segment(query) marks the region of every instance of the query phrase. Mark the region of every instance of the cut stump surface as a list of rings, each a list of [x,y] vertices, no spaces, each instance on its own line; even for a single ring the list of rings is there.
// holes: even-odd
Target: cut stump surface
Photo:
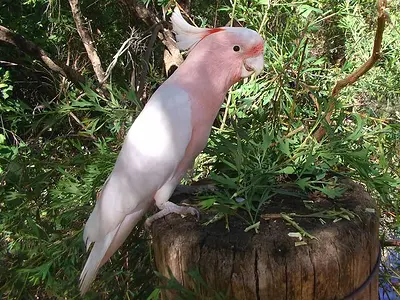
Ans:
[[[169,269],[177,281],[186,289],[198,291],[196,299],[215,299],[216,292],[228,296],[224,299],[298,299],[307,300],[354,299],[373,300],[378,299],[378,275],[374,275],[369,283],[365,284],[376,264],[379,250],[379,239],[378,235],[379,219],[375,203],[361,185],[351,182],[347,182],[348,189],[337,203],[342,207],[353,212],[357,216],[349,220],[343,219],[337,222],[326,220],[326,224],[322,224],[318,218],[293,218],[298,224],[317,239],[306,239],[307,245],[295,246],[297,238],[289,237],[288,233],[297,231],[283,219],[261,220],[258,234],[254,231],[244,232],[247,225],[240,219],[233,216],[229,217],[229,231],[224,220],[205,226],[191,217],[183,218],[178,215],[172,214],[155,222],[152,227],[152,239],[156,266],[159,272],[166,277],[170,277]],[[284,200],[276,204],[286,212],[297,212],[295,203],[303,205],[300,198],[288,202]],[[207,287],[193,281],[188,272],[197,269],[207,285]],[[162,295],[163,299],[176,299],[179,292],[172,290],[163,290]],[[364,284],[363,290],[353,297],[345,298]],[[264,213],[276,213],[272,207]]]

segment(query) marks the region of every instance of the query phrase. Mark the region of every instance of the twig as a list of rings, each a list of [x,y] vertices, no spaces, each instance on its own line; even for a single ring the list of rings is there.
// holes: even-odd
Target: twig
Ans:
[[[220,128],[220,130],[223,130],[224,126],[225,126],[231,103],[232,93],[232,87],[229,89],[227,101],[225,108],[223,117],[222,122]],[[231,18],[229,24],[230,27],[233,27],[234,21],[235,11],[237,3],[237,0],[234,0],[233,6],[232,9],[232,13]]]
[[[311,23],[311,20],[309,20],[302,31],[298,40],[298,44],[296,46],[295,50],[291,56],[288,62],[284,65],[283,70],[287,70],[292,64],[294,60],[297,56],[299,50],[303,40],[305,37],[308,31],[308,29]]]
[[[383,240],[381,241],[381,245],[384,247],[400,247],[400,240],[396,239],[391,239],[387,240]]]
[[[265,214],[261,215],[261,219],[262,218],[265,220],[273,220],[282,219],[282,215],[277,213],[278,214]]]
[[[131,60],[132,66],[132,70],[130,78],[130,89],[136,90],[136,71],[135,62],[132,58]]]
[[[378,23],[374,43],[373,51],[371,56],[361,67],[346,78],[337,82],[332,92],[332,98],[336,97],[340,91],[345,87],[354,83],[363,75],[373,67],[376,62],[377,62],[381,55],[382,42],[385,25],[386,15],[385,17],[386,0],[378,0]]]
[[[388,124],[392,119],[394,122],[394,119],[388,118],[384,119],[372,117],[367,114],[363,113],[359,113],[359,114],[362,118],[369,119],[376,122],[380,122],[384,124]],[[346,111],[343,113],[349,115],[353,114],[352,112]]]
[[[100,59],[94,46],[94,43],[89,31],[84,24],[84,18],[80,9],[79,0],[69,0],[74,21],[75,21],[76,26],[79,36],[80,36],[86,50],[88,57],[91,62],[94,71],[96,75],[97,79],[99,83],[104,83],[105,74],[103,68],[102,68]]]
[[[262,34],[265,24],[266,26],[268,16],[268,12],[270,8],[270,1],[268,0],[267,7],[265,10],[265,11],[262,21],[258,30],[259,33]]]
[[[328,110],[325,117],[325,121],[329,124],[331,123],[331,117],[334,111],[335,107],[336,98],[341,90],[346,87],[353,84],[355,82],[368,71],[372,68],[379,59],[381,55],[381,51],[383,34],[385,26],[386,18],[385,9],[387,5],[387,0],[378,0],[378,15],[377,26],[374,43],[372,54],[370,58],[360,67],[346,78],[338,81],[337,82],[332,91],[331,98],[328,105]],[[322,123],[314,134],[315,140],[320,141],[327,131]]]
[[[286,221],[292,226],[303,236],[307,237],[311,239],[317,239],[316,237],[307,232],[300,226],[290,217],[287,215],[283,213],[281,213],[282,218]]]
[[[290,137],[298,133],[299,132],[303,131],[305,129],[304,125],[302,125],[297,128],[286,134],[286,135],[282,137],[282,142],[285,139]],[[275,142],[270,144],[270,147],[273,147],[279,144],[281,142]]]
[[[188,13],[184,7],[182,7],[179,3],[175,1],[175,4],[179,9],[187,18],[192,24],[193,26],[198,27],[197,25]]]
[[[176,0],[175,3],[178,7],[179,5],[179,8],[185,12],[190,13],[191,4],[191,0],[181,0],[181,6]]]
[[[304,62],[305,54],[308,42],[308,38],[306,38],[304,44],[303,49],[301,54],[300,63],[297,70],[297,74],[295,84],[295,93],[293,98],[291,110],[290,115],[291,119],[293,117],[296,105],[298,91],[299,89],[299,83],[301,71]]]
[[[103,80],[100,84],[101,85],[109,78],[113,69],[117,63],[120,56],[128,50],[134,43],[138,43],[139,44],[148,37],[142,38],[138,35],[137,36],[137,31],[133,30],[132,31],[130,37],[126,40],[123,43],[117,52],[114,56],[113,59],[107,68]]]
[[[13,32],[6,27],[0,26],[0,41],[2,41],[13,45],[23,52],[38,60],[42,61],[49,69],[61,75],[69,80],[73,83],[79,88],[86,83],[85,77],[72,68],[54,59],[50,58],[46,52],[34,43],[26,39],[21,35]]]
[[[223,117],[222,122],[220,126],[220,130],[223,130],[226,124],[226,122],[230,106],[231,102],[232,94],[232,88],[230,88],[228,93],[227,102],[225,108]]]
[[[172,66],[178,66],[183,63],[183,58],[179,50],[176,45],[172,31],[160,21],[156,14],[142,3],[136,0],[131,0],[129,1],[124,1],[128,6],[133,8],[136,16],[149,26],[153,26],[157,24],[163,25],[163,29],[157,35],[159,39],[164,45],[166,48],[164,52],[164,63],[167,76]]]
[[[5,61],[0,61],[0,65],[7,67],[16,66],[18,66],[18,64],[16,63]]]
[[[284,136],[284,138],[288,138],[296,134],[301,131],[303,131],[305,127],[303,126],[305,125],[302,125],[297,128],[288,133]]]
[[[356,215],[350,211],[343,208],[338,209],[340,210],[332,209],[328,209],[309,214],[303,214],[291,213],[269,214],[264,214],[260,216],[265,220],[285,219],[284,215],[285,216],[292,218],[290,219],[297,218],[308,218],[329,219],[336,220],[342,218],[349,220],[352,218],[356,217],[358,215]]]
[[[87,128],[79,119],[73,112],[69,112],[69,114],[75,121],[76,122],[85,130],[87,131],[88,130]],[[93,134],[90,133],[89,136],[92,140],[96,140],[96,139]]]
[[[216,0],[215,12],[214,13],[213,27],[217,27],[218,11],[219,6],[220,2],[220,0]]]
[[[162,25],[161,24],[157,24],[154,29],[150,39],[147,46],[144,56],[143,66],[140,78],[139,79],[139,86],[137,92],[137,99],[143,100],[142,99],[143,93],[145,85],[146,79],[149,69],[149,63],[150,59],[158,33],[162,29]]]
[[[237,0],[234,0],[232,11],[232,15],[230,21],[230,27],[232,27],[234,22],[234,18],[237,2]]]
[[[301,84],[302,86],[305,90],[307,90],[309,96],[312,100],[316,108],[317,113],[320,109],[320,107],[317,99],[313,93],[312,94],[311,87],[306,84],[305,84],[301,82],[299,82],[300,86]]]

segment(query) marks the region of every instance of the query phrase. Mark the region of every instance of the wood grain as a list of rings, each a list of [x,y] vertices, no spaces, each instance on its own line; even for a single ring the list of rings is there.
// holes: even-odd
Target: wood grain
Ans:
[[[376,208],[375,203],[360,185],[348,181],[348,190],[340,201],[341,206],[354,212],[359,216],[349,221],[343,220],[334,223],[330,221],[323,225],[319,222],[311,222],[307,219],[301,218],[295,220],[318,240],[308,240],[305,246],[294,246],[295,239],[289,237],[288,233],[294,230],[281,219],[261,221],[259,233],[243,231],[246,226],[239,218],[229,217],[230,231],[226,229],[224,220],[204,227],[190,217],[184,219],[176,215],[170,215],[155,222],[152,227],[152,237],[155,260],[158,271],[165,276],[169,277],[168,269],[173,275],[186,289],[194,291],[197,285],[187,273],[191,270],[198,269],[207,286],[202,285],[196,292],[197,299],[214,299],[216,292],[227,295],[227,299],[286,299],[319,300],[342,299],[362,285],[368,277],[376,262],[379,247],[378,230],[379,223],[377,213],[366,212],[365,208]],[[357,299],[373,300],[378,299],[378,279],[376,275],[369,285],[359,294],[349,299]],[[176,299],[179,293],[172,290],[162,290],[163,299]]]

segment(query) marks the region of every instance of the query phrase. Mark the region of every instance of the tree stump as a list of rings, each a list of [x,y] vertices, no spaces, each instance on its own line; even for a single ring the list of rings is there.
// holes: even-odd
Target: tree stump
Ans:
[[[379,219],[375,203],[361,185],[345,181],[348,189],[336,204],[322,198],[313,202],[328,202],[332,205],[339,206],[353,212],[356,216],[350,220],[343,219],[339,221],[327,220],[325,224],[317,218],[293,218],[298,224],[318,239],[306,239],[307,245],[294,245],[298,239],[288,236],[289,232],[297,231],[282,218],[261,219],[258,234],[254,230],[243,232],[247,225],[241,219],[233,216],[229,216],[229,231],[224,220],[205,226],[191,217],[183,218],[178,215],[172,214],[155,222],[152,227],[152,238],[156,267],[163,276],[170,278],[171,274],[186,289],[196,291],[196,296],[190,299],[215,299],[216,292],[227,295],[225,299],[265,299],[269,300],[290,299],[314,300],[347,299],[378,300],[378,275],[375,268],[379,265],[379,239],[378,235]],[[265,213],[272,214],[283,211],[287,212],[306,213],[301,198],[274,200],[275,207],[271,204]],[[162,299],[177,299],[178,292],[171,289],[162,289]],[[197,270],[206,284],[197,284],[187,272]],[[356,295],[353,293],[361,288]],[[300,212],[296,210],[303,206]]]

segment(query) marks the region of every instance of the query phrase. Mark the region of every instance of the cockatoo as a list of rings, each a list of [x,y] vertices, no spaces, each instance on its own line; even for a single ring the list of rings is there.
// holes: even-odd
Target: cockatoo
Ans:
[[[200,28],[192,26],[185,21],[177,8],[171,17],[178,48],[182,50],[189,50],[189,54],[183,64],[157,89],[133,124],[128,132],[112,172],[106,181],[94,209],[85,226],[83,236],[87,249],[94,244],[80,277],[81,294],[85,293],[101,267],[123,243],[134,227],[154,202],[160,211],[146,220],[147,226],[157,219],[170,213],[176,213],[184,215],[199,213],[192,207],[178,206],[168,200],[188,169],[192,167],[195,159],[205,147],[214,121],[230,87],[241,79],[261,72],[264,65],[264,41],[258,33],[250,29],[238,27]]]

